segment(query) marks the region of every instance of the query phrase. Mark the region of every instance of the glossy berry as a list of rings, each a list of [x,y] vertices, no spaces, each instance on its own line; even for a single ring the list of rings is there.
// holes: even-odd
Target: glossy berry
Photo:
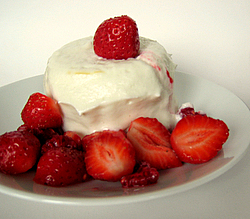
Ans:
[[[85,167],[84,160],[83,152],[77,150],[64,147],[56,148],[49,150],[41,156],[37,165],[37,168],[34,180],[36,183],[45,185],[50,186],[58,187],[65,186],[85,181],[87,175]]]
[[[46,142],[43,146],[42,144],[41,153],[43,154],[52,149],[65,147],[67,148],[76,149],[81,151],[82,150],[82,146],[77,144],[71,137],[64,135],[57,135],[48,140]]]
[[[123,188],[139,187],[157,183],[159,176],[159,172],[154,168],[150,167],[149,163],[143,162],[140,165],[139,169],[134,173],[130,175],[124,176],[122,177],[120,181],[122,185]]]
[[[33,93],[29,98],[21,113],[21,116],[24,123],[25,124],[30,128],[39,128],[43,129],[50,128],[57,128],[61,126],[62,124],[62,118],[60,108],[57,102],[51,98],[44,95],[40,93]]]
[[[113,18],[111,18],[106,20],[102,23],[100,25],[97,29],[94,36],[93,44],[95,53],[99,56],[109,59],[125,59],[137,57],[140,46],[138,30],[137,26],[135,21],[129,17],[125,15]]]
[[[67,131],[62,135],[69,137],[74,140],[74,141],[76,144],[78,149],[81,150],[82,150],[82,140],[80,136],[75,132],[71,131]]]
[[[0,171],[6,174],[16,174],[23,173],[27,171],[33,167],[37,161],[40,151],[40,143],[38,139],[32,134],[28,132],[12,131],[13,132],[8,132],[0,136]]]
[[[17,128],[19,129],[16,130],[23,132],[29,132],[36,136],[39,140],[41,145],[45,144],[46,141],[50,139],[56,135],[59,135],[59,133],[55,131],[55,130],[51,128],[45,129],[36,128],[32,129],[27,126],[27,125],[24,124]]]

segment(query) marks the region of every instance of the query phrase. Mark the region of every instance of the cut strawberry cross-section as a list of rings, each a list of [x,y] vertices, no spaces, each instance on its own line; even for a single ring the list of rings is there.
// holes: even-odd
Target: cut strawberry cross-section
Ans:
[[[223,144],[225,143],[228,138],[229,134],[229,130],[227,126],[223,121],[211,118],[211,117],[199,115],[192,116],[187,116],[178,122],[175,128],[172,133],[171,138],[171,144],[176,153],[180,159],[184,162],[196,164],[203,163],[208,161],[217,155],[218,151],[222,149]]]
[[[182,165],[182,163],[172,149],[170,143],[170,133],[157,119],[153,118],[147,118],[141,117],[131,122],[127,135],[128,138],[131,142],[135,149],[136,153],[136,159],[139,161],[145,161],[149,163],[153,167],[159,170],[169,168],[178,167]]]
[[[106,131],[98,132],[94,133],[92,137],[88,136],[84,138],[88,138],[87,143],[84,147],[86,151],[85,160],[87,172],[95,179],[110,181],[116,181],[120,180],[122,176],[127,175],[132,173],[135,165],[135,153],[133,147],[126,137],[122,131],[112,131],[104,130]]]

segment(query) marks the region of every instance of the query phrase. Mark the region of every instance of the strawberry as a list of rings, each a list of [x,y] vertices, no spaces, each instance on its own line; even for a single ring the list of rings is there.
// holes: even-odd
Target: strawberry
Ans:
[[[101,132],[97,132],[93,134],[92,138],[88,138],[87,144],[85,146],[86,151],[85,160],[87,172],[95,179],[110,181],[116,181],[120,180],[122,176],[127,175],[132,173],[135,165],[135,153],[133,147],[126,137],[122,131],[112,131],[106,130]]]
[[[37,170],[34,179],[35,183],[56,187],[65,186],[85,181],[87,175],[85,167],[84,160],[83,152],[78,150],[64,147],[59,147],[47,151],[47,152],[42,155],[37,165]]]
[[[60,108],[57,102],[51,98],[44,95],[40,93],[33,93],[29,98],[21,113],[21,116],[24,123],[29,127],[33,129],[34,128],[39,128],[43,129],[48,128],[57,128],[61,126],[62,124],[62,118]]]
[[[71,131],[66,131],[64,134],[64,136],[67,136],[73,139],[77,146],[77,147],[82,149],[82,140],[80,136],[75,132]]]
[[[127,135],[128,138],[134,147],[136,154],[136,159],[139,161],[145,161],[158,170],[163,169],[177,167],[182,165],[182,163],[172,149],[170,143],[170,134],[168,130],[155,118],[150,118],[140,117],[131,122]]]
[[[86,135],[82,138],[82,146],[84,151],[86,151],[86,147],[90,142],[94,138],[99,135],[100,135],[100,132],[93,132],[92,134]],[[126,134],[124,130],[119,130],[119,132],[121,132],[125,137],[126,135]],[[109,130],[108,132],[112,133],[113,131],[111,131]],[[116,132],[115,130],[114,133],[116,133]]]
[[[51,138],[52,139],[47,140],[45,144],[42,145],[41,149],[41,153],[43,154],[50,150],[61,147],[64,147],[74,149],[81,151],[82,151],[82,147],[81,143],[79,146],[71,137],[64,135],[56,135]]]
[[[106,20],[100,24],[95,33],[93,43],[95,53],[99,56],[109,59],[125,59],[137,57],[140,45],[139,38],[138,29],[135,21],[129,17],[125,15],[122,16],[111,18]]]
[[[0,136],[0,171],[6,174],[16,174],[23,173],[27,171],[33,167],[36,163],[39,156],[40,148],[40,143],[38,139],[32,134],[28,132],[13,131],[11,132],[7,132]]]
[[[229,134],[229,130],[227,126],[224,122],[220,120],[214,119],[210,117],[202,115],[196,115],[192,116],[187,116],[180,120],[177,124],[172,133],[170,140],[173,148],[180,159],[184,162],[196,164],[203,163],[208,161],[217,155],[218,151],[222,149],[223,144],[225,143],[228,138]]]
[[[19,126],[17,130],[22,132],[25,131],[29,132],[36,136],[39,140],[41,145],[45,144],[45,142],[53,137],[53,136],[58,135],[60,134],[55,131],[55,130],[50,128],[46,129],[42,129],[36,128],[32,129],[27,126],[28,125],[22,124],[24,125]]]

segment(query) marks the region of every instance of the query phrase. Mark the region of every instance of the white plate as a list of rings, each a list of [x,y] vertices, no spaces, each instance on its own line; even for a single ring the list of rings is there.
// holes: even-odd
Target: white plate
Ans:
[[[250,141],[250,115],[249,110],[243,102],[239,98],[229,91],[213,83],[201,78],[177,72],[175,80],[175,89],[176,95],[180,103],[191,102],[194,104],[196,110],[202,110],[212,117],[224,120],[230,128],[230,136],[223,149],[214,159],[207,163],[199,165],[184,164],[182,167],[161,171],[159,180],[157,184],[145,187],[133,189],[122,189],[119,182],[114,183],[110,182],[94,181],[87,182],[63,188],[56,188],[44,186],[33,183],[34,171],[16,176],[5,175],[0,173],[0,192],[17,198],[41,202],[88,206],[118,204],[128,203],[148,200],[175,194],[196,187],[209,181],[219,176],[236,164],[242,157],[246,151]],[[5,132],[14,130],[21,124],[20,113],[30,94],[38,91],[43,92],[42,80],[42,76],[36,76],[0,88],[0,134]]]

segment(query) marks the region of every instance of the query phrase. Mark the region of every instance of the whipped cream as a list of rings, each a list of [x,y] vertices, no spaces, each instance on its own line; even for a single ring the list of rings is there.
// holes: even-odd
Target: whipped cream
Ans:
[[[173,88],[174,76],[176,65],[172,62],[171,57],[161,45],[155,41],[146,38],[140,37],[140,49],[138,57],[125,60],[108,60],[98,56],[94,53],[93,46],[93,37],[87,37],[70,43],[53,53],[48,62],[44,78],[45,94],[58,101],[61,107],[63,115],[63,127],[65,131],[75,131],[81,136],[89,134],[93,132],[108,129],[115,130],[126,129],[132,120],[141,116],[156,118],[168,128],[171,128],[175,123],[175,115],[177,107],[173,94]]]

